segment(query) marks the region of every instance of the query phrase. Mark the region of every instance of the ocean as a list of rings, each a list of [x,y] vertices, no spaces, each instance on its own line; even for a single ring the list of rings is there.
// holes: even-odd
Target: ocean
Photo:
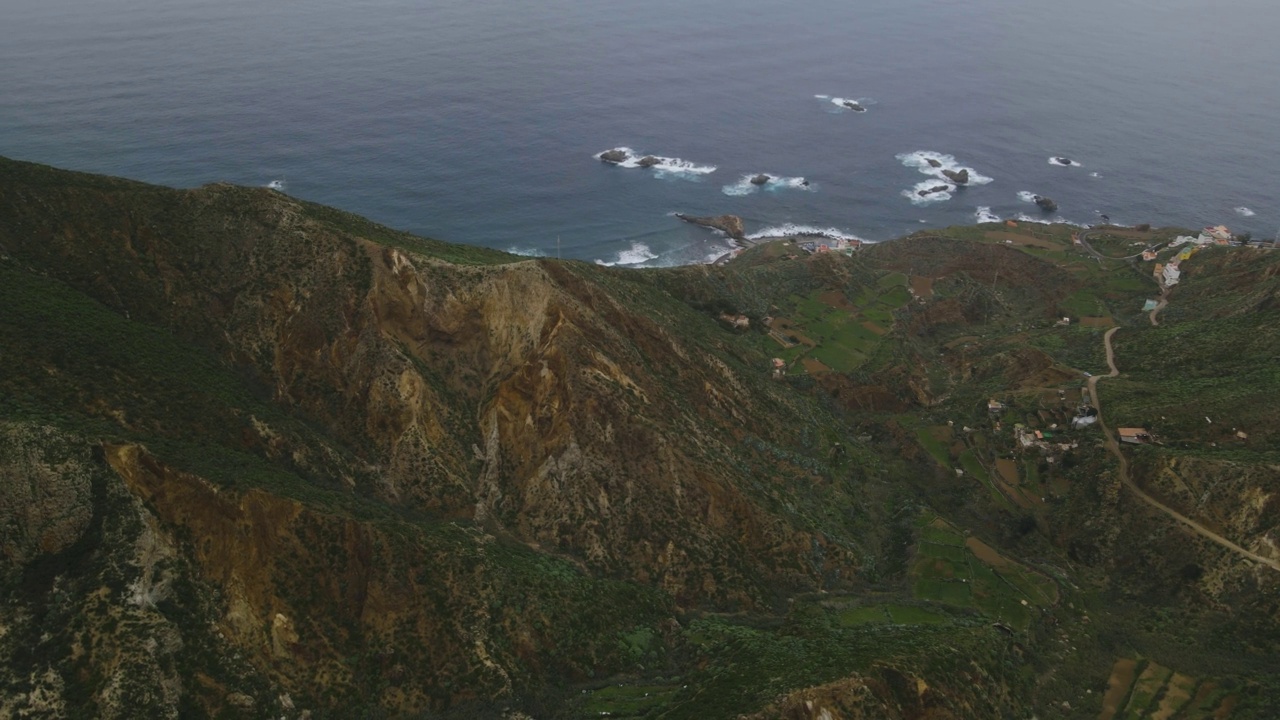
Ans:
[[[181,187],[223,181],[262,186],[277,180],[288,194],[360,213],[384,224],[449,241],[624,265],[668,265],[703,261],[724,251],[724,239],[676,220],[673,213],[740,215],[754,234],[811,227],[877,242],[926,228],[1001,218],[1092,223],[1103,213],[1116,223],[1219,224],[1271,239],[1280,227],[1278,152],[1280,145],[1280,6],[1266,0],[814,0],[804,3],[714,0],[633,3],[365,0],[167,0],[5,0],[0,27],[0,155]],[[606,165],[597,154],[618,147],[661,159],[651,168]],[[921,197],[918,192],[947,184],[940,170],[969,168],[970,184]],[[1032,193],[1058,202],[1060,211],[1047,215],[1025,200]],[[775,178],[760,188],[744,180],[759,172]]]

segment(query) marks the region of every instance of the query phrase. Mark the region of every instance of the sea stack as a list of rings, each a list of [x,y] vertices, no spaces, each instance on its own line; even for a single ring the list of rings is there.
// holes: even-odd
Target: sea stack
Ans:
[[[1046,212],[1055,212],[1058,208],[1057,203],[1051,199],[1045,196],[1035,195],[1033,199],[1036,205]]]
[[[969,181],[969,173],[967,169],[963,169],[956,171],[945,169],[942,170],[942,174],[957,185],[966,185]]]

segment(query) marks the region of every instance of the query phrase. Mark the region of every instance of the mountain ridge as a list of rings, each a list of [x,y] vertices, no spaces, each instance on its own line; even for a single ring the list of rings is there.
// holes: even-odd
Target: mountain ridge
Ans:
[[[1146,290],[1122,265],[1096,272],[1058,248],[1064,229],[1030,230],[1026,247],[990,240],[991,229],[948,229],[949,238],[909,238],[867,248],[854,257],[803,254],[782,241],[755,248],[725,266],[628,271],[437,243],[267,190],[218,184],[181,191],[0,160],[0,271],[4,273],[5,475],[45,500],[4,518],[8,611],[6,653],[27,674],[6,678],[11,711],[120,716],[135,702],[160,714],[486,716],[518,711],[560,718],[630,707],[668,715],[810,712],[790,694],[848,679],[868,701],[832,717],[993,717],[1045,707],[1058,686],[988,665],[970,677],[958,658],[930,659],[930,643],[959,644],[990,663],[1016,645],[1026,667],[1058,662],[1072,678],[1101,673],[1053,658],[1050,626],[1081,620],[1056,597],[1081,584],[1107,588],[1108,564],[1129,562],[1117,524],[1095,528],[1098,519],[1132,511],[1066,483],[1053,504],[1015,505],[1026,493],[973,484],[1005,455],[999,433],[942,450],[966,475],[952,473],[924,431],[988,395],[1078,383],[1074,362],[1097,363],[1094,332],[1051,327],[1066,305],[1125,321],[1121,309]],[[1002,548],[953,551],[1022,583],[1038,614],[973,601],[939,603],[925,565],[931,514],[943,510]],[[1187,547],[1206,584],[1186,592],[1265,607],[1270,579]],[[881,626],[840,621],[880,596],[887,614],[940,613],[941,622],[898,624],[875,651],[865,644]],[[1271,435],[1251,434],[1250,491],[1269,497]],[[1086,445],[1072,468],[1044,470],[1055,477],[1108,476],[1103,449]],[[1267,501],[1233,529],[1265,544],[1277,521]],[[652,690],[664,704],[609,698],[603,679]],[[1223,465],[1197,434],[1179,440],[1205,455],[1199,477],[1213,478]],[[1146,391],[1139,382],[1107,410],[1131,415]],[[1264,307],[1275,265],[1263,263],[1251,307]],[[1206,268],[1238,274],[1231,257],[1206,252]],[[61,592],[63,624],[36,609]],[[1149,573],[1153,586],[1180,580],[1184,567]],[[1265,708],[1251,679],[1237,706]],[[1217,298],[1192,275],[1186,293]],[[120,624],[147,629],[152,642],[120,632]],[[96,636],[116,653],[84,652]],[[721,320],[727,314],[749,318],[747,331]],[[1269,322],[1256,311],[1232,322]],[[1166,316],[1179,328],[1177,295]],[[18,651],[32,637],[39,658]],[[1257,627],[1274,627],[1274,606]]]

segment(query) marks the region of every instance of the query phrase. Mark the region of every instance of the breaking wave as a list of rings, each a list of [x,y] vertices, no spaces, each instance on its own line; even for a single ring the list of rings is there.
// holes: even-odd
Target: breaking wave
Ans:
[[[1048,163],[1051,165],[1065,167],[1082,167],[1081,163],[1078,162],[1065,157],[1057,156],[1053,156],[1048,159]]]
[[[596,260],[597,264],[611,267],[618,266],[637,266],[660,257],[645,244],[640,242],[634,242],[629,248],[619,252],[616,259],[612,261]]]
[[[993,178],[982,175],[971,167],[961,165],[954,156],[930,151],[917,151],[896,155],[897,159],[905,166],[915,168],[923,174],[947,181],[944,169],[956,172],[967,170],[969,174],[968,185],[981,185],[993,182]]]
[[[1077,227],[1085,227],[1084,225],[1067,220],[1060,216],[1051,219],[1042,217],[1034,217],[1024,214],[1018,214],[1015,219],[1019,222],[1042,224],[1060,224],[1069,225]]]
[[[956,185],[944,180],[927,180],[916,184],[911,188],[902,191],[902,195],[910,199],[913,204],[920,205],[926,205],[949,200],[953,197],[952,193],[957,189]],[[946,188],[930,192],[936,188]],[[921,195],[922,191],[927,194]]]
[[[623,146],[595,154],[595,158],[623,168],[651,168],[657,175],[698,176],[716,172],[717,166],[699,164],[679,158],[675,158],[652,155],[641,154],[628,147]],[[625,154],[624,158],[617,162],[605,161],[603,155],[612,152],[620,152]]]
[[[1234,208],[1234,211],[1238,214],[1244,217],[1252,217],[1256,215],[1256,213],[1250,209],[1243,206]]]
[[[1002,218],[992,212],[990,207],[984,206],[979,206],[975,213],[976,223],[997,223],[1002,221]]]
[[[981,174],[971,167],[960,164],[954,156],[932,151],[916,151],[895,156],[904,166],[917,169],[921,173],[937,180],[918,183],[912,188],[903,191],[902,195],[909,198],[914,204],[922,205],[949,200],[957,187],[946,175],[944,171],[959,172],[963,170],[968,172],[968,185],[983,185],[993,182],[993,178]],[[948,189],[921,196],[919,192],[935,188],[945,184]]]
[[[512,246],[507,249],[506,252],[516,255],[527,257],[547,257],[546,251],[536,248],[523,248]]]
[[[783,189],[793,189],[809,191],[815,190],[815,186],[803,177],[786,177],[768,175],[769,179],[762,185],[757,185],[750,182],[761,173],[744,174],[735,184],[723,186],[722,191],[725,195],[734,196],[743,196],[751,194],[761,189],[776,191]]]
[[[1034,204],[1035,200],[1036,194],[1028,191],[1020,191],[1017,195],[1018,199],[1022,201],[1027,203]]]
[[[870,105],[875,105],[876,101],[870,98],[847,98],[822,94],[814,95],[816,99],[828,102],[834,106],[833,112],[843,112],[866,113]]]
[[[851,233],[832,227],[822,228],[814,226],[787,223],[779,226],[770,226],[745,236],[749,240],[758,240],[787,237],[821,237],[851,241],[867,242],[861,238]]]
[[[282,192],[285,190],[285,184],[283,180],[277,179],[278,180],[273,180],[266,184],[267,188],[277,191]]]

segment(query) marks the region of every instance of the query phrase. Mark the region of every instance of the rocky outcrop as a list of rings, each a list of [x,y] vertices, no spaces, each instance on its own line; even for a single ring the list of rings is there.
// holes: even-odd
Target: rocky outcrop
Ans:
[[[1045,212],[1053,212],[1057,211],[1058,207],[1057,203],[1053,200],[1045,196],[1038,195],[1034,195],[1033,198],[1034,203]]]
[[[856,101],[850,100],[844,100],[841,104],[846,108],[856,112],[866,112],[866,108]]]
[[[939,193],[948,192],[953,188],[949,185],[937,185],[929,188],[918,190],[917,195],[921,197],[925,197]]]
[[[640,168],[650,168],[659,164],[661,161],[657,158],[651,155],[645,155],[637,163]]]
[[[942,167],[942,163],[936,159],[932,158],[926,158],[926,161],[931,168],[937,169]]]
[[[765,174],[757,174],[750,179],[750,182],[752,185],[761,186],[767,183],[772,179],[769,175]]]
[[[57,555],[72,546],[86,530],[92,517],[90,478],[91,467],[86,453],[66,452],[67,439],[54,428],[12,423],[0,423],[0,558],[19,567],[42,556]]]
[[[947,178],[957,185],[966,185],[969,181],[970,177],[968,169],[962,169],[958,171],[948,169],[944,169],[940,172]]]
[[[709,216],[694,216],[676,213],[676,217],[686,222],[718,231],[733,239],[742,240],[745,235],[745,229],[741,218],[733,215]]]
[[[624,162],[629,158],[629,154],[625,151],[620,149],[614,149],[603,152],[599,155],[599,159],[607,163],[616,164]]]

